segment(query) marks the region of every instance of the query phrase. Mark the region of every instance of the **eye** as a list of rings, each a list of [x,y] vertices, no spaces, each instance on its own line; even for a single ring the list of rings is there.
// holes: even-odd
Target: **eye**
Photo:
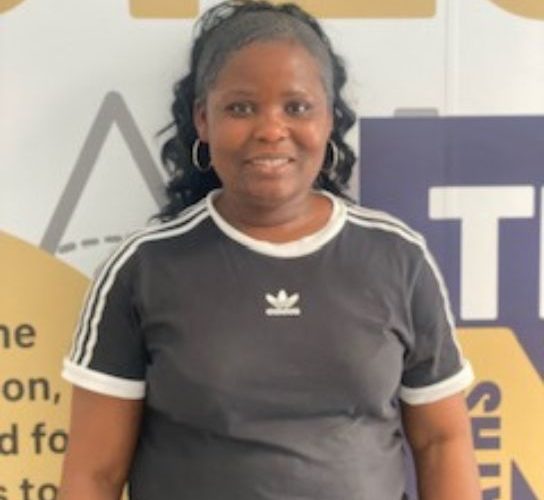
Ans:
[[[295,100],[287,103],[285,107],[287,113],[294,116],[298,116],[303,115],[310,111],[312,107],[310,103],[306,101],[302,100]]]
[[[255,111],[255,106],[250,102],[234,102],[227,105],[226,108],[227,112],[233,116],[238,117],[243,117],[251,115]]]

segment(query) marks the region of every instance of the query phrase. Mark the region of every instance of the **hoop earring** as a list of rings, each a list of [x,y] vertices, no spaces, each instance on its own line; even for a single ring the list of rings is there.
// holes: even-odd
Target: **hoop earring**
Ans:
[[[326,173],[334,172],[334,171],[338,165],[340,158],[340,153],[338,147],[335,142],[331,139],[329,139],[327,143],[328,146],[330,146],[331,154],[331,163],[323,169]]]
[[[211,168],[211,164],[209,164],[205,167],[202,167],[199,160],[199,150],[201,143],[200,139],[197,138],[194,142],[192,148],[192,162],[195,168],[202,173],[204,173],[208,172]]]

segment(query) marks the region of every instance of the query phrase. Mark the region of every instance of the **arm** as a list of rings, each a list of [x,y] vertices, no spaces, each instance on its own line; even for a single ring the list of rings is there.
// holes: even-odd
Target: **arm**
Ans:
[[[64,461],[59,500],[119,500],[130,465],[137,439],[142,408],[142,400],[131,400],[107,396],[74,387],[72,401],[71,427],[68,448]]]
[[[415,463],[420,500],[481,500],[481,491],[479,485],[477,468],[473,450],[469,419],[464,398],[461,392],[432,403],[417,405],[402,404],[403,421],[406,436],[412,450]]]

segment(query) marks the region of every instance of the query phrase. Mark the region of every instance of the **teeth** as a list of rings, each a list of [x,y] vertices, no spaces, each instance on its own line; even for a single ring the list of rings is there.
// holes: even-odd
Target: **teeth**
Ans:
[[[253,159],[252,162],[255,165],[260,165],[270,167],[274,167],[282,165],[288,162],[288,158],[263,158],[259,159]]]

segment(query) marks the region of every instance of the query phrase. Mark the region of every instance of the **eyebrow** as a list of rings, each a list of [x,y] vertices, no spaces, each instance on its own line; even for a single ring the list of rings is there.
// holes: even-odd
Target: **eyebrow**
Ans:
[[[249,98],[254,97],[257,93],[256,91],[248,89],[235,89],[233,90],[229,90],[219,91],[219,95],[223,98],[236,98],[240,97],[245,98]],[[311,97],[313,94],[303,89],[294,89],[282,92],[282,97]]]

